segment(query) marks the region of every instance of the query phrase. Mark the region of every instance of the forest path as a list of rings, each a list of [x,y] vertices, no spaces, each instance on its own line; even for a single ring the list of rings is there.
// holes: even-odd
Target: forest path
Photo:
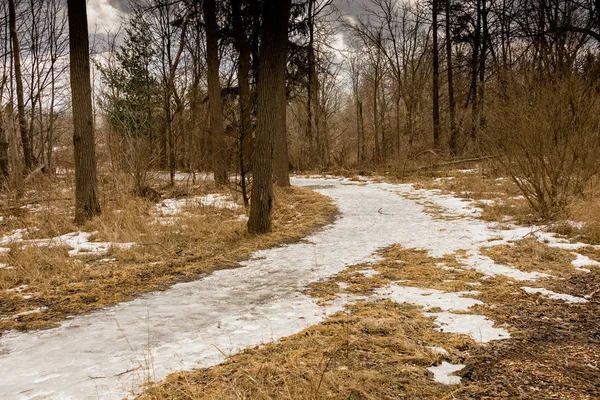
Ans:
[[[7,400],[45,398],[56,399],[120,399],[148,379],[158,380],[175,371],[215,365],[242,349],[293,334],[322,320],[326,315],[343,307],[343,300],[335,302],[325,310],[302,292],[309,283],[334,275],[348,266],[372,260],[377,249],[396,243],[407,247],[427,249],[432,256],[440,256],[465,248],[479,263],[478,248],[500,233],[472,216],[477,210],[459,199],[430,191],[414,189],[411,185],[353,181],[334,178],[294,178],[293,184],[311,188],[333,199],[339,208],[340,216],[334,223],[297,243],[258,252],[238,269],[218,271],[198,281],[178,284],[167,291],[147,294],[133,301],[71,319],[54,329],[24,333],[10,332],[0,338],[0,398]],[[453,218],[436,218],[424,210],[433,203],[441,207]],[[524,233],[518,231],[506,231],[512,235]]]

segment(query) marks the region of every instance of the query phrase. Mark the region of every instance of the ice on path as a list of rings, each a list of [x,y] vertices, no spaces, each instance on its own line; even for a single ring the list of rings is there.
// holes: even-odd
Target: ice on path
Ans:
[[[134,301],[71,319],[55,329],[25,333],[10,332],[0,338],[0,399],[30,399],[42,395],[51,399],[122,398],[133,384],[142,383],[144,359],[152,359],[152,379],[163,379],[169,372],[201,366],[212,366],[224,360],[223,354],[232,354],[244,348],[290,335],[323,319],[326,313],[341,308],[339,304],[326,311],[300,292],[311,282],[334,275],[349,265],[371,261],[376,250],[397,242],[405,247],[426,249],[435,258],[463,249],[476,254],[479,248],[499,233],[482,221],[467,217],[449,221],[437,219],[423,212],[424,206],[403,196],[414,191],[411,185],[404,185],[331,179],[298,179],[293,180],[293,184],[317,187],[317,191],[332,198],[340,208],[340,216],[332,225],[310,236],[303,242],[258,252],[239,269],[219,271],[199,281],[179,284],[166,291],[142,296]],[[429,201],[436,202],[438,195],[425,191]]]

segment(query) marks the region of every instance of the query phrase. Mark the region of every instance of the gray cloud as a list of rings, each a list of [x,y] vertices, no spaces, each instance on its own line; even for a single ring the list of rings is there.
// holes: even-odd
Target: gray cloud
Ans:
[[[129,10],[129,6],[130,0],[108,0],[108,3],[112,6],[117,9],[121,12],[127,13]]]

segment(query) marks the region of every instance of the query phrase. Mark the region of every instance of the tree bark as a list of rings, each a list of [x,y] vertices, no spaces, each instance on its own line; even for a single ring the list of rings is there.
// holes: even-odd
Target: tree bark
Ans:
[[[309,143],[309,151],[312,165],[316,164],[322,169],[321,145],[320,136],[318,125],[318,78],[316,70],[316,64],[314,44],[314,12],[315,0],[308,0],[308,17],[307,22],[309,34],[309,39],[307,51],[308,70],[307,85],[307,139]]]
[[[218,183],[227,183],[228,179],[227,171],[222,109],[221,93],[219,78],[218,30],[216,15],[216,5],[215,0],[205,0],[203,6],[203,14],[206,27],[206,47],[208,74],[207,72],[208,84],[209,110],[210,118],[210,130],[212,138],[213,148],[213,165],[215,181]]]
[[[246,184],[247,160],[252,155],[252,130],[251,113],[250,90],[249,77],[251,65],[251,49],[250,44],[246,35],[246,31],[241,12],[241,0],[232,0],[235,46],[239,54],[239,58],[237,75],[239,90],[240,121],[239,152],[238,156],[241,180],[241,186],[242,194],[245,206],[247,207],[249,203],[247,193]]]
[[[484,124],[483,107],[485,95],[485,80],[486,62],[488,39],[488,29],[487,6],[487,0],[481,0],[481,17],[482,21],[481,26],[482,31],[481,42],[481,52],[479,56],[479,98],[477,108],[477,123],[479,128]]]
[[[100,206],[98,198],[97,175],[91,92],[88,31],[85,0],[68,0],[68,13],[70,60],[70,81],[72,96],[72,107],[74,131],[73,136],[75,168],[75,222],[81,224],[86,220],[100,214]]]
[[[19,127],[23,150],[25,172],[32,171],[34,162],[33,155],[27,122],[25,116],[25,111],[23,87],[23,83],[21,69],[20,52],[18,34],[16,23],[16,13],[14,0],[8,0],[10,32],[11,36],[13,53],[13,61],[16,85],[17,103],[17,111],[19,123]]]
[[[263,7],[261,37],[260,45],[259,76],[257,91],[257,116],[256,139],[253,163],[253,182],[248,230],[252,233],[265,233],[271,231],[273,199],[273,164],[274,136],[278,135],[281,128],[281,122],[285,123],[285,116],[276,114],[285,110],[286,100],[285,89],[286,55],[288,28],[287,30],[291,4],[291,0],[282,0],[272,3],[267,7]]]
[[[279,84],[275,86],[276,96],[278,100],[274,105],[271,112],[275,114],[274,137],[273,174],[273,181],[279,186],[290,186],[289,169],[290,171],[289,162],[287,136],[287,120],[286,116],[287,108],[286,79],[285,80],[286,68],[287,34],[289,14],[289,9],[286,13],[285,30],[284,38],[280,42],[278,51],[282,52],[278,56],[278,68],[276,78]],[[261,73],[259,70],[259,83],[261,78]],[[261,59],[265,54],[261,53]],[[285,2],[288,0],[281,0]]]
[[[440,145],[440,124],[439,101],[439,57],[438,34],[438,4],[439,0],[433,0],[432,16],[433,44],[432,42],[433,50],[433,105],[433,140],[435,149],[439,149]]]
[[[449,115],[450,123],[450,131],[449,144],[452,155],[456,156],[458,152],[458,133],[456,119],[456,104],[454,91],[453,72],[452,43],[450,25],[451,21],[450,4],[451,0],[445,0],[445,15],[446,21],[445,25],[446,45],[447,70],[448,88]]]
[[[477,117],[478,109],[478,75],[479,53],[481,45],[481,0],[476,0],[476,23],[474,37],[471,76],[471,88],[472,126],[471,135],[472,139],[476,139],[478,135],[478,115]]]

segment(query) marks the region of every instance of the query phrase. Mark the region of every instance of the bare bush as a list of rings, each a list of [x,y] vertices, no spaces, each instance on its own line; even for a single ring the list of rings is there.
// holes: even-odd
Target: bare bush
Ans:
[[[550,219],[562,214],[573,198],[582,194],[588,181],[600,171],[600,100],[594,88],[580,76],[569,76],[549,80],[529,79],[514,82],[509,89],[510,96],[501,99],[491,107],[487,121],[486,142],[500,166],[516,183],[531,206],[542,219]]]

